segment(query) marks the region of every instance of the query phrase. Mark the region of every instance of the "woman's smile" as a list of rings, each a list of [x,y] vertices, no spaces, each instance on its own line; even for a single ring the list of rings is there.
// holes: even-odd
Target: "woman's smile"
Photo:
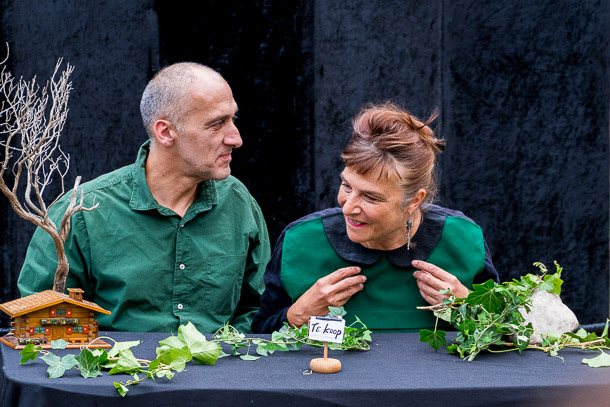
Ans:
[[[361,222],[356,221],[351,218],[346,216],[346,219],[349,224],[354,227],[362,227],[367,225],[367,223]]]

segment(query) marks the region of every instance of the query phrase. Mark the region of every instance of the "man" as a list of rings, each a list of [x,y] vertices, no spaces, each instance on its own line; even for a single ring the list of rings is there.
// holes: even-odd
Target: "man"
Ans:
[[[256,311],[263,286],[262,276],[270,254],[267,229],[259,207],[242,183],[230,175],[231,151],[243,144],[234,122],[237,109],[230,86],[218,73],[205,66],[192,63],[179,63],[162,69],[145,88],[140,106],[144,125],[150,138],[141,148],[136,163],[111,172],[83,185],[85,205],[100,204],[94,211],[76,213],[71,220],[72,225],[65,247],[71,268],[66,286],[85,289],[84,297],[110,311],[112,315],[97,315],[101,330],[176,332],[178,326],[191,321],[203,332],[213,332],[227,322],[243,332],[249,332],[252,315]],[[17,284],[23,296],[51,288],[57,260],[54,245],[48,234],[38,228],[33,237]],[[68,193],[50,209],[51,216],[56,220],[62,215],[69,200]]]

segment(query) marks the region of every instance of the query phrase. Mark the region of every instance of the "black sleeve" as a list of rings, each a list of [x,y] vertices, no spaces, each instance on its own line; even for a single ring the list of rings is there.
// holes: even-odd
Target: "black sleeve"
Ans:
[[[487,244],[484,239],[485,255],[485,266],[482,272],[475,276],[473,283],[476,284],[480,284],[485,282],[491,279],[496,283],[500,283],[498,273],[495,268],[493,264],[490,251]]]

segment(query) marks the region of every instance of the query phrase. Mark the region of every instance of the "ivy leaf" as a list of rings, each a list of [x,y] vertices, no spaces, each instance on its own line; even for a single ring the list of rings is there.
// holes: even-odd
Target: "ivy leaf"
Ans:
[[[119,394],[124,398],[129,390],[127,387],[122,384],[118,382],[114,382],[114,386],[117,390]]]
[[[116,342],[110,351],[108,351],[108,357],[112,358],[117,357],[122,350],[126,350],[138,345],[143,341],[138,340],[136,341],[132,341]]]
[[[34,344],[27,344],[24,348],[24,349],[19,352],[22,356],[22,358],[19,364],[23,364],[30,360],[34,361],[36,358],[38,354],[40,349],[43,349],[39,346],[37,347],[36,348]]]
[[[92,352],[88,348],[83,348],[78,356],[75,358],[78,362],[81,375],[86,379],[89,378],[94,378],[102,375],[99,369],[98,363],[99,357],[94,356]]]
[[[563,281],[557,273],[552,275],[545,275],[542,283],[539,287],[539,290],[543,290],[560,295],[561,293],[561,288]]]
[[[213,342],[207,341],[204,335],[199,332],[193,324],[189,321],[186,326],[180,326],[178,329],[178,338],[184,342],[190,351],[194,359],[197,364],[205,364],[214,365],[222,349],[221,346]]]
[[[338,316],[343,317],[347,313],[344,309],[344,307],[335,307],[329,306],[329,313],[334,316]]]
[[[266,348],[265,344],[259,343],[257,346],[256,350],[257,354],[261,355],[262,356],[268,356],[269,353]]]
[[[420,342],[428,343],[437,351],[441,347],[446,345],[446,332],[442,331],[431,331],[423,328],[420,332]]]
[[[71,369],[77,365],[78,363],[73,354],[69,354],[62,357],[60,357],[52,353],[42,356],[40,359],[44,361],[48,366],[47,370],[50,379],[62,377],[66,370]]]
[[[116,366],[111,369],[108,373],[109,375],[122,373],[131,374],[135,373],[141,369],[141,365],[137,360],[130,349],[126,349],[119,352],[119,359],[117,362]]]
[[[601,354],[593,358],[584,358],[581,362],[587,364],[591,367],[610,367],[610,355],[602,351]]]
[[[495,291],[496,284],[493,280],[489,280],[482,284],[473,284],[473,290],[464,301],[471,305],[481,304],[489,313],[500,313],[505,304],[504,297]]]
[[[66,349],[69,343],[66,341],[62,339],[57,339],[59,340],[55,340],[51,341],[51,348],[54,349]]]
[[[245,360],[253,361],[259,359],[260,357],[261,356],[245,355],[240,355],[240,359]]]
[[[172,335],[167,338],[159,342],[160,345],[169,347],[170,348],[181,348],[187,346],[187,345],[182,339],[177,336]]]
[[[189,349],[186,346],[180,349],[165,347],[159,348],[157,349],[158,359],[162,364],[168,365],[168,369],[173,369],[179,372],[183,371],[187,362],[192,360],[192,355]],[[152,369],[150,365],[148,369]]]

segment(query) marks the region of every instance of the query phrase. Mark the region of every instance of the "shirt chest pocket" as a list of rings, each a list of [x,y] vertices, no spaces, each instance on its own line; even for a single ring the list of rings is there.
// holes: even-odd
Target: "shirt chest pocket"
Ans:
[[[195,277],[195,285],[200,286],[203,299],[201,304],[205,308],[200,311],[208,313],[211,311],[221,317],[228,320],[233,313],[239,301],[243,281],[246,255],[244,254],[210,256],[206,257],[201,275]]]

